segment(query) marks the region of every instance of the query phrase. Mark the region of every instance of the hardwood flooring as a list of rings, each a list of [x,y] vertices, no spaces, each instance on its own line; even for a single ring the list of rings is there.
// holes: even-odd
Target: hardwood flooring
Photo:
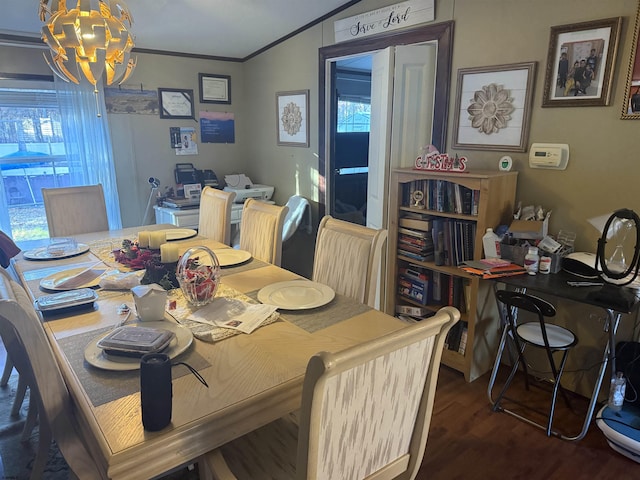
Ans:
[[[583,479],[614,480],[640,478],[640,465],[612,450],[598,427],[593,422],[585,438],[576,442],[565,441],[554,437],[547,437],[544,431],[501,412],[492,412],[486,393],[489,378],[488,374],[471,383],[466,383],[462,374],[442,365],[440,372],[432,421],[424,459],[416,480],[455,480],[525,479],[530,480],[564,479],[579,480]],[[580,431],[587,403],[584,398],[571,396],[572,413],[559,397],[555,425],[572,435]],[[527,391],[522,378],[515,378],[509,393],[512,398],[523,396],[538,403],[541,408],[548,408],[549,393],[535,387]]]

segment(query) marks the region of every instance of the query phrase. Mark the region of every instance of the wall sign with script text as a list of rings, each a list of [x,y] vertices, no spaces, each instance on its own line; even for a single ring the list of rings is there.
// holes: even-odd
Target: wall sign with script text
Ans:
[[[335,42],[340,42],[382,33],[435,20],[434,0],[410,0],[381,8],[334,22]]]

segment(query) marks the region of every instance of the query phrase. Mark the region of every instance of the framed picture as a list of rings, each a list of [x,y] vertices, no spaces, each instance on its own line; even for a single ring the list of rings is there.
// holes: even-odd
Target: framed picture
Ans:
[[[277,145],[292,146],[309,147],[309,90],[299,90],[301,91],[278,92],[276,94],[277,132]]]
[[[220,75],[199,73],[200,99],[200,103],[227,104],[231,104],[231,77],[227,75]]]
[[[640,43],[640,2],[639,2],[635,20],[635,25],[632,44],[629,61],[627,78],[625,91],[621,119],[640,119],[640,48],[637,47]]]
[[[194,102],[193,90],[164,88],[158,88],[160,118],[171,119],[195,119]]]
[[[609,106],[612,81],[613,67],[617,53],[622,22],[622,16],[601,20],[551,27],[542,107]]]
[[[456,108],[454,114],[454,133],[453,148],[482,150],[525,152],[527,148],[528,135],[535,76],[536,62],[528,62],[515,64],[459,69],[457,79]]]

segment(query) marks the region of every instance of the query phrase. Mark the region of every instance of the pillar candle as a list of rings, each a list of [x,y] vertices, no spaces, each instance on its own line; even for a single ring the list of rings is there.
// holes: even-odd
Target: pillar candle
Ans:
[[[138,233],[138,246],[141,248],[148,248],[149,246],[149,231],[141,231],[139,232]]]
[[[179,255],[178,250],[178,246],[174,244],[169,243],[165,243],[160,246],[161,258],[161,263],[174,263],[178,261]]]
[[[150,231],[149,234],[149,249],[160,249],[160,246],[166,242],[166,232],[162,231]]]

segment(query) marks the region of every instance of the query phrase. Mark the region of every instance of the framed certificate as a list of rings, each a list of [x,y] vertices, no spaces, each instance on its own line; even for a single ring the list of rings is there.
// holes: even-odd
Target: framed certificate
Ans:
[[[181,89],[158,88],[160,118],[171,119],[195,119],[194,103],[193,98],[193,90]]]
[[[200,97],[200,102],[203,103],[226,104],[231,104],[231,87],[230,76],[226,75],[220,75],[199,73]]]

